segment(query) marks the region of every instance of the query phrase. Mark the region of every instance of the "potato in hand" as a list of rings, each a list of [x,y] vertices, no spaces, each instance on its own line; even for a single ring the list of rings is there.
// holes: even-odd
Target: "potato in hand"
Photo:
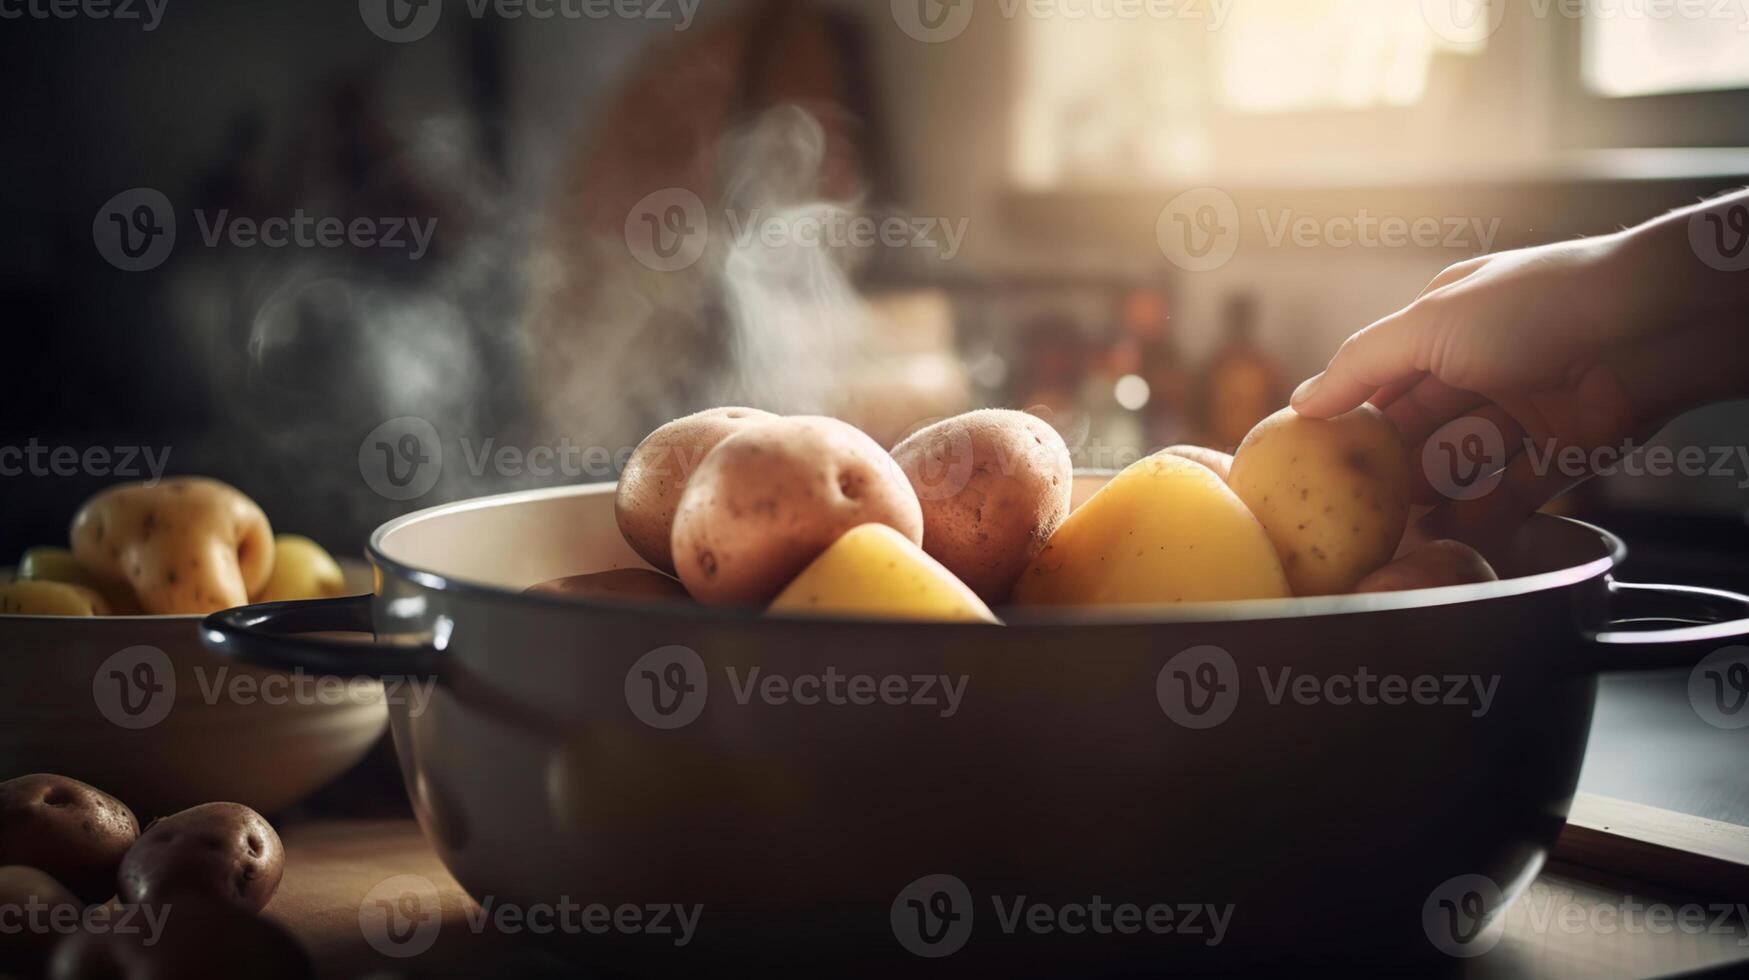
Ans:
[[[1000,622],[975,592],[903,534],[886,525],[870,523],[849,530],[815,560],[775,598],[768,610],[776,613],[819,614],[922,620]]]
[[[1210,468],[1175,455],[1158,454],[1133,463],[1070,515],[1015,585],[1013,602],[1028,605],[1126,605],[1285,597],[1291,594],[1280,562],[1262,526]]]
[[[1349,593],[1364,576],[1386,563],[1393,556],[1407,524],[1411,494],[1408,455],[1393,424],[1371,405],[1364,405],[1332,420],[1312,419],[1285,408],[1258,424],[1235,452],[1228,483],[1267,531],[1295,594],[1305,596]]]

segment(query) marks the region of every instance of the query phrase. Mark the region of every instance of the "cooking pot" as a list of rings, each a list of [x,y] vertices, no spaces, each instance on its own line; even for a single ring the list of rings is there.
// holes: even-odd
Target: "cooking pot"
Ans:
[[[576,600],[521,591],[544,579],[643,564],[618,534],[608,483],[502,495],[434,507],[382,525],[369,542],[379,584],[369,597],[247,606],[210,616],[203,637],[212,651],[276,669],[386,680],[395,745],[418,822],[455,877],[482,906],[538,912],[581,963],[649,975],[714,967],[962,974],[971,966],[1040,973],[1217,969],[1296,960],[1473,955],[1499,936],[1499,909],[1534,877],[1564,821],[1580,771],[1599,672],[1689,665],[1749,630],[1749,598],[1709,589],[1614,582],[1623,544],[1599,528],[1542,514],[1525,523],[1498,562],[1502,581],[1398,593],[1009,615],[1009,626],[767,617],[758,611]],[[613,911],[611,926],[581,916],[567,926],[555,914],[577,906]],[[368,645],[299,633],[371,631]],[[1080,474],[1082,500],[1110,475]],[[690,936],[674,928],[683,910],[699,910]]]

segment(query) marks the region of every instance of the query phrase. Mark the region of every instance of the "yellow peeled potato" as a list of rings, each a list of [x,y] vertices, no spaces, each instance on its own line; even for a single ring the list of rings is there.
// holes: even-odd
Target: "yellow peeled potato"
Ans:
[[[1454,540],[1442,539],[1427,542],[1367,575],[1354,588],[1354,593],[1369,593],[1399,591],[1479,583],[1498,580],[1498,575],[1482,555],[1469,546]]]
[[[1374,407],[1365,405],[1332,420],[1311,419],[1286,408],[1258,423],[1236,451],[1228,482],[1269,534],[1296,596],[1349,593],[1361,579],[1390,560],[1406,528],[1411,496],[1409,461],[1395,426]]]
[[[108,606],[110,615],[136,615],[142,611],[129,585],[124,581],[103,579],[91,573],[78,563],[69,549],[37,546],[26,551],[21,558],[17,570],[17,579],[21,581],[38,581],[68,583],[85,587],[99,594]]]
[[[338,597],[347,593],[343,570],[328,552],[309,538],[296,535],[277,535],[275,539],[274,564],[268,579],[260,591],[251,597],[252,602],[272,602],[305,599]]]
[[[85,586],[62,582],[40,581],[19,581],[0,586],[0,615],[72,616],[77,617],[109,615],[111,611],[101,595]]]
[[[1000,622],[975,592],[905,535],[884,524],[868,523],[845,532],[798,575],[769,606],[770,612],[922,620]]]
[[[1262,526],[1210,468],[1175,455],[1159,453],[1128,466],[1069,516],[1016,583],[1012,601],[1026,605],[1126,605],[1285,597],[1292,595],[1280,563]]]

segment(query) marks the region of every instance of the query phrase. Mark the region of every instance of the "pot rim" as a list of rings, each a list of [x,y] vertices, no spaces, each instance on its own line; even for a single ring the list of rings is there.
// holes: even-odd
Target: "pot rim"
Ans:
[[[1397,592],[1070,609],[1061,607],[1038,611],[1007,607],[1002,610],[1009,627],[1174,624],[1241,621],[1275,621],[1406,610],[1486,601],[1560,589],[1606,574],[1626,556],[1623,541],[1607,530],[1569,518],[1537,513],[1530,520],[1574,525],[1600,538],[1606,553],[1601,557],[1553,571],[1489,582]],[[386,555],[382,544],[389,535],[427,521],[469,511],[568,497],[612,494],[618,484],[603,482],[495,494],[435,505],[397,517],[379,526],[370,536],[366,554],[378,568],[433,591],[560,609],[599,611],[719,624],[784,622],[823,625],[869,622],[898,629],[981,630],[992,624],[943,622],[801,614],[771,615],[759,607],[712,607],[674,603],[622,602],[526,592],[419,568]],[[1080,471],[1076,475],[1105,475]]]

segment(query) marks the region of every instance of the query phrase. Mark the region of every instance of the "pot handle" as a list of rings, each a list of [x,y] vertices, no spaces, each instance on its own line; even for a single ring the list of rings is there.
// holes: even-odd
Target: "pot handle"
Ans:
[[[201,641],[208,651],[246,663],[283,672],[356,679],[408,678],[413,677],[443,679],[443,654],[430,645],[408,646],[356,642],[296,635],[305,633],[346,632],[375,633],[371,613],[372,594],[338,598],[283,601],[242,606],[213,613],[202,620]]]
[[[1722,590],[1692,586],[1620,582],[1608,581],[1609,628],[1589,634],[1590,641],[1611,652],[1611,661],[1602,666],[1607,670],[1641,670],[1692,666],[1719,647],[1749,638],[1749,596]]]

